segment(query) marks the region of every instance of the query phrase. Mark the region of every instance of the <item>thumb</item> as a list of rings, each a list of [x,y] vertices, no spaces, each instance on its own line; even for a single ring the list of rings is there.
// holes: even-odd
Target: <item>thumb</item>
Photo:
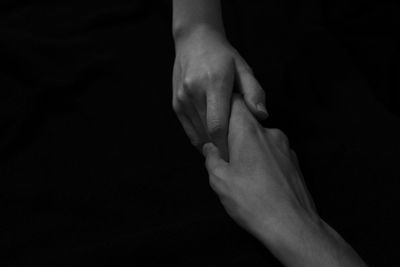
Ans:
[[[219,150],[214,144],[210,143],[205,143],[207,144],[204,144],[202,149],[204,157],[206,158],[206,167],[209,172],[213,172],[216,168],[221,167],[225,167],[228,163],[224,160],[221,158]]]
[[[266,109],[265,104],[265,93],[263,89],[259,83],[254,76],[252,71],[248,65],[241,59],[235,60],[237,81],[239,92],[242,94],[246,104],[254,116],[260,119],[266,119],[269,115]]]

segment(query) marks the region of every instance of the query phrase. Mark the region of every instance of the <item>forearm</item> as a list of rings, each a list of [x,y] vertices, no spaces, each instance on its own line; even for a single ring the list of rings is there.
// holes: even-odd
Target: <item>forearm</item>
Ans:
[[[220,0],[173,0],[173,23],[172,27],[173,35],[175,40],[179,39],[182,36],[186,35],[198,27],[207,27],[219,34],[225,35],[221,12],[221,7]]]
[[[283,230],[279,234],[273,235],[263,235],[262,241],[273,254],[287,267],[334,267],[364,267],[368,266],[363,261],[345,240],[331,227],[321,220],[316,220],[308,217],[296,220]]]

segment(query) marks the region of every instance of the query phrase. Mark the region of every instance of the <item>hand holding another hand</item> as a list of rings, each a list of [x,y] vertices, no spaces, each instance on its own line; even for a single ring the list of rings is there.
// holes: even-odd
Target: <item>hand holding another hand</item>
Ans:
[[[265,109],[265,97],[263,90],[255,78],[250,68],[237,51],[233,48],[222,34],[206,27],[198,27],[189,33],[182,36],[175,41],[176,54],[173,72],[173,93],[172,106],[192,144],[200,151],[204,143],[212,141],[220,149],[221,157],[228,161],[227,144],[227,136],[230,114],[231,96],[235,82],[251,112],[259,119],[266,118],[268,115]],[[261,103],[265,111],[258,109]]]
[[[251,114],[240,96],[236,94],[233,97],[228,136],[229,163],[221,158],[218,148],[211,143],[203,145],[203,153],[206,158],[206,165],[209,175],[209,184],[218,195],[227,213],[240,225],[256,237],[286,266],[306,267],[315,266],[367,266],[353,249],[343,240],[339,234],[318,216],[312,199],[306,187],[295,152],[290,148],[288,139],[284,133],[278,129],[263,128]]]
[[[263,128],[250,113],[240,96],[235,94],[233,98],[228,137],[229,163],[222,159],[217,148],[210,143],[206,144],[203,150],[206,157],[206,166],[209,173],[210,185],[218,194],[228,213],[241,225],[256,235],[267,233],[273,235],[278,231],[285,230],[284,227],[290,227],[296,216],[302,216],[306,215],[314,219],[318,218],[313,201],[306,188],[301,171],[294,151],[290,149],[288,140],[285,134],[278,129]]]

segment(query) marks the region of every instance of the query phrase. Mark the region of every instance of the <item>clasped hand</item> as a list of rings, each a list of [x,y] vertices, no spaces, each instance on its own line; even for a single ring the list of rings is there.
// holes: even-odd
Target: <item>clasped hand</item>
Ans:
[[[259,119],[266,118],[268,114],[265,108],[265,96],[264,91],[256,79],[247,63],[229,43],[225,37],[206,27],[199,27],[186,36],[176,39],[176,54],[173,72],[173,90],[172,105],[175,112],[192,144],[201,152],[202,146],[207,142],[212,141],[220,150],[222,157],[227,160],[227,142],[226,137],[228,128],[231,95],[235,84],[252,113]]]
[[[239,94],[234,94],[232,100],[228,136],[229,163],[220,156],[218,148],[211,143],[203,145],[203,152],[206,159],[206,165],[209,175],[209,182],[212,189],[216,192],[229,215],[238,223],[257,237],[273,239],[294,228],[299,220],[313,220],[317,223],[318,219],[313,201],[306,188],[295,152],[290,148],[288,139],[284,133],[278,129],[263,128],[251,113]]]

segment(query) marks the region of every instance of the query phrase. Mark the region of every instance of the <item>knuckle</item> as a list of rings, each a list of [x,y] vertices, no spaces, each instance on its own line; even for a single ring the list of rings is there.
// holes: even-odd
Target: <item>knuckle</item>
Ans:
[[[182,106],[178,101],[174,100],[172,102],[172,106],[173,110],[177,113],[181,113],[182,111]]]
[[[205,77],[204,78],[207,82],[211,83],[215,83],[220,81],[222,76],[219,72],[213,71],[207,71],[204,75]]]
[[[184,78],[182,87],[187,97],[193,98],[200,94],[199,93],[199,92],[204,91],[208,88],[210,88],[211,81],[210,80],[207,75],[203,74],[198,74],[195,76],[189,76],[185,78]]]
[[[187,76],[183,79],[183,83],[182,85],[185,91],[187,91],[191,90],[199,85],[200,81],[199,77],[195,76]]]
[[[203,70],[202,72],[198,73],[195,75],[190,75],[184,78],[183,81],[183,88],[186,90],[190,91],[195,92],[197,88],[203,88],[203,87],[207,88],[209,84],[211,84],[217,82],[221,80],[221,76],[219,72],[211,70]]]
[[[188,97],[185,91],[186,90],[178,90],[176,93],[176,100],[178,105],[182,103],[186,103],[188,101]]]

